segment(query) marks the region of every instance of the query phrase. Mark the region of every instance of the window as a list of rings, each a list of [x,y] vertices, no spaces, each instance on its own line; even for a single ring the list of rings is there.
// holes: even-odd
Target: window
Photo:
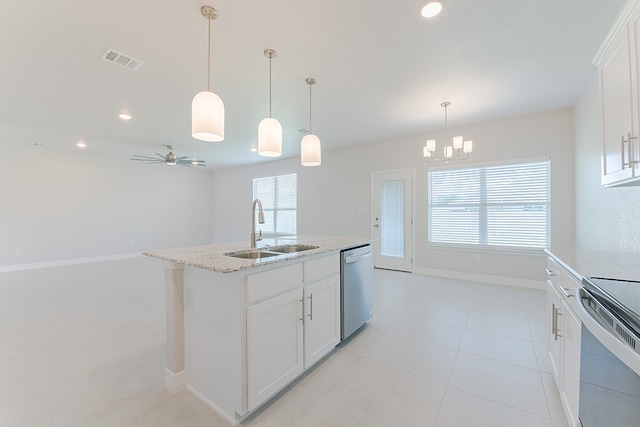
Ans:
[[[428,243],[515,248],[544,248],[548,246],[549,240],[550,193],[549,188],[549,161],[471,168],[433,171],[428,172]]]
[[[260,225],[262,232],[266,234],[287,235],[296,235],[297,209],[297,174],[282,175],[253,179],[253,199],[257,198],[261,200],[262,205],[265,218],[265,223]]]

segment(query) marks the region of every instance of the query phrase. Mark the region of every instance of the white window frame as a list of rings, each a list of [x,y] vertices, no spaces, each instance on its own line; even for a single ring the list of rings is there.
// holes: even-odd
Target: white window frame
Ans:
[[[269,232],[265,233],[263,231],[263,236],[268,236],[272,237],[297,235],[297,172],[289,172],[275,175],[253,178],[252,183],[252,200],[258,197],[263,205],[263,211],[267,217],[269,212],[273,212],[274,231],[273,233]],[[296,204],[295,208],[283,208],[278,205],[278,178],[290,176],[295,176],[296,188]],[[291,211],[295,212],[295,222],[293,231],[282,231],[277,229],[278,221],[278,212]],[[258,180],[265,180],[270,179],[274,180],[274,200],[265,200],[264,196],[256,195],[256,185]],[[274,206],[272,208],[268,206]]]
[[[551,229],[551,163],[549,158],[536,158],[532,159],[522,159],[505,162],[498,162],[475,164],[463,164],[448,165],[437,167],[430,167],[427,173],[427,247],[444,247],[456,249],[467,249],[489,251],[528,252],[532,251],[536,252],[540,252],[550,247],[551,241],[550,231]],[[478,231],[481,236],[480,243],[444,242],[432,242],[432,207],[431,200],[432,192],[431,188],[432,183],[431,174],[446,171],[477,169],[484,170],[495,167],[524,165],[534,163],[543,163],[547,162],[547,176],[546,203],[542,203],[546,206],[545,237],[545,246],[536,247],[526,246],[504,245],[486,244],[487,228],[487,220],[486,209],[489,205],[481,201],[476,205],[479,210],[479,218]],[[541,204],[536,201],[536,205]]]

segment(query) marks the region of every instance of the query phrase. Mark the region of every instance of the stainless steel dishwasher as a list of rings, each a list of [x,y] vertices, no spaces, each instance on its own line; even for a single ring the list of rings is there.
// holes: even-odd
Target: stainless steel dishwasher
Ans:
[[[366,323],[372,317],[373,279],[373,255],[371,245],[366,245],[341,251],[341,340],[344,340]]]

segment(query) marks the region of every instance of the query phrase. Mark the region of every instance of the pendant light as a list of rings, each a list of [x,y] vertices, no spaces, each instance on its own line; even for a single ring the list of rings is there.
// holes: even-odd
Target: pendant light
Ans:
[[[221,142],[224,138],[224,105],[220,97],[216,94],[210,91],[211,57],[211,21],[216,19],[218,15],[216,9],[206,5],[201,8],[201,15],[208,20],[208,58],[207,81],[207,90],[197,93],[194,97],[192,103],[192,136],[199,140],[210,142]]]
[[[454,136],[452,139],[452,144],[443,147],[443,157],[436,156],[436,139],[431,139],[427,140],[423,148],[423,155],[429,164],[436,162],[447,163],[458,160],[466,160],[473,149],[473,142],[470,140],[464,140],[463,136]],[[447,101],[440,104],[444,108],[445,126],[445,133],[448,129],[448,117],[447,110],[451,103]],[[459,156],[462,150],[463,156]]]
[[[311,87],[316,83],[315,79],[310,77],[304,80],[309,86],[309,134],[303,137],[301,144],[301,164],[304,166],[317,166],[321,164],[321,143],[317,135],[312,134],[311,117],[312,117],[311,110],[312,103],[311,102]]]
[[[271,82],[272,70],[271,64],[273,58],[277,57],[277,52],[272,49],[266,49],[264,52],[265,57],[269,58],[269,117],[262,120],[259,125],[258,130],[258,154],[265,157],[279,157],[282,153],[282,127],[278,120],[272,117],[272,86]]]

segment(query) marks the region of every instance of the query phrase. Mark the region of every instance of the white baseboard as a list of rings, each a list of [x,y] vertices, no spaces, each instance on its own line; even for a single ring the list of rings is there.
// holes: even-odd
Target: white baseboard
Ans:
[[[230,416],[214,404],[203,395],[191,386],[187,384],[187,390],[197,397],[199,399],[209,407],[221,417],[233,426],[237,425],[242,421],[234,417]]]
[[[479,274],[427,268],[414,267],[413,273],[428,276],[432,276],[452,279],[476,282],[508,286],[545,290],[546,288],[546,282],[525,279]]]
[[[130,253],[120,254],[101,256],[80,258],[59,260],[30,263],[0,266],[0,273],[45,268],[71,265],[95,262],[116,260],[123,259],[134,258],[142,255],[140,252],[134,252]]]
[[[186,370],[183,370],[177,373],[175,373],[168,368],[165,368],[165,372],[164,383],[165,387],[172,393],[176,393],[181,391],[185,389],[187,385]]]

